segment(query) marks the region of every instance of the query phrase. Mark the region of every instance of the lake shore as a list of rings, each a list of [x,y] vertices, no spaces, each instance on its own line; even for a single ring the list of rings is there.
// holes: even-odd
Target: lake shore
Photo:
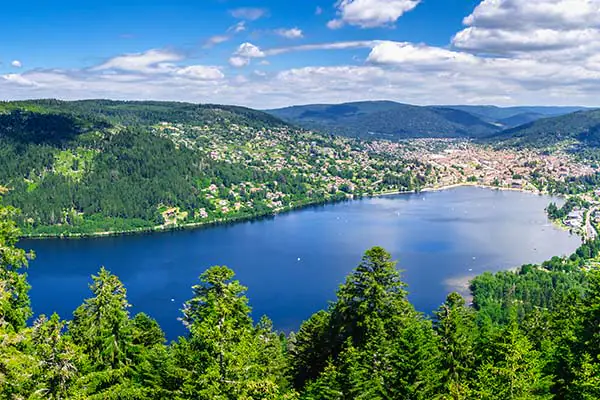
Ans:
[[[75,239],[98,238],[133,235],[148,234],[186,230],[200,229],[243,222],[254,221],[266,218],[271,218],[277,215],[295,211],[305,208],[316,207],[327,204],[331,204],[363,198],[369,198],[408,194],[414,194],[424,192],[434,192],[448,190],[463,187],[475,187],[485,189],[508,191],[514,191],[542,195],[546,193],[537,190],[503,187],[484,185],[478,183],[464,182],[450,185],[425,187],[419,190],[405,191],[387,191],[340,200],[334,200],[322,202],[310,202],[270,213],[259,215],[254,215],[219,219],[207,222],[197,222],[181,224],[165,225],[159,225],[151,227],[117,231],[104,231],[89,233],[42,234],[21,235],[22,239],[44,240],[45,239]]]

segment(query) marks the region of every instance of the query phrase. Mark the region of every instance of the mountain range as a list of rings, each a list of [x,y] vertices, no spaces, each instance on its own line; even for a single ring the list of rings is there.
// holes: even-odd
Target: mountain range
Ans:
[[[550,147],[560,143],[566,143],[577,144],[582,147],[593,148],[600,147],[600,110],[589,110],[585,111],[580,111],[560,116],[541,119],[510,129],[503,131],[491,136],[487,139],[493,141],[499,141],[508,145],[524,147],[536,147],[541,148]]]
[[[400,139],[423,137],[448,138],[482,138],[491,137],[500,138],[499,133],[543,119],[557,117],[587,110],[582,107],[512,107],[504,108],[493,106],[418,106],[386,101],[368,101],[333,105],[321,104],[298,106],[266,111],[268,113],[294,125],[327,133],[364,138],[371,137],[375,138]]]

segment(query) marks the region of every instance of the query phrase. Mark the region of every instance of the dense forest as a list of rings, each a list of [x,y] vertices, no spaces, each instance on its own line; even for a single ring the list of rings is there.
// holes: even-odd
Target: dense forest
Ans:
[[[509,107],[453,105],[437,106],[419,106],[386,101],[366,101],[338,104],[316,104],[297,106],[271,110],[267,112],[288,122],[310,129],[354,137],[374,137],[395,140],[420,137],[452,138],[463,137],[478,139],[497,134],[497,139],[503,139],[504,130],[514,128],[546,118],[560,116],[585,110],[581,107]]]
[[[173,228],[183,225],[212,223],[267,215],[301,206],[389,190],[413,190],[425,184],[429,172],[415,160],[391,159],[383,154],[369,153],[364,143],[315,134],[290,127],[280,120],[265,113],[239,107],[155,102],[117,102],[101,100],[71,102],[40,100],[35,101],[0,103],[0,190],[5,191],[5,203],[23,210],[18,222],[25,234],[33,236],[87,234]]]
[[[489,138],[490,141],[500,141],[512,146],[545,148],[549,148],[566,143],[576,147],[578,151],[582,148],[588,148],[597,149],[600,145],[600,110],[586,110],[565,115],[542,119],[507,130],[494,135]]]
[[[600,240],[584,244],[569,258],[555,258],[541,265],[525,265],[517,272],[486,273],[472,281],[472,305],[455,292],[430,317],[417,312],[407,299],[407,289],[390,254],[378,246],[367,251],[362,260],[337,291],[336,300],[304,322],[297,332],[286,335],[276,331],[267,317],[253,322],[245,287],[235,279],[234,272],[222,265],[208,268],[193,287],[180,317],[189,333],[168,345],[158,324],[147,314],[130,315],[127,293],[119,279],[103,268],[93,278],[88,299],[69,316],[32,316],[25,267],[33,255],[16,247],[20,232],[15,222],[18,212],[14,208],[0,205],[0,399],[300,399],[313,400],[370,399],[600,399],[600,271],[593,265],[600,253]]]
[[[365,138],[380,138],[394,140],[413,138],[476,138],[488,136],[500,130],[498,126],[483,120],[479,117],[466,111],[445,107],[426,107],[403,104],[387,101],[368,101],[333,105],[313,105],[299,106],[267,111],[273,115],[286,121],[308,129],[345,136]]]

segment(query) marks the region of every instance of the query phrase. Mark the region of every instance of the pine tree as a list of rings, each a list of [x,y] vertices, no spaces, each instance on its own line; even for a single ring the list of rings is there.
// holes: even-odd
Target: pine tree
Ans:
[[[338,378],[334,392],[341,391],[346,398],[361,397],[363,392],[373,398],[419,398],[426,399],[432,395],[438,382],[436,375],[437,357],[437,347],[431,324],[415,311],[407,299],[406,285],[402,282],[395,263],[384,249],[376,247],[367,251],[359,265],[337,292],[337,302],[332,304],[325,344],[329,347],[330,371],[336,371]],[[303,352],[316,357],[312,360],[307,356],[301,363],[308,365],[319,365],[324,359],[322,352]],[[307,336],[320,336],[320,325],[316,325],[306,332]],[[310,386],[317,384],[322,388],[324,383],[320,376]],[[312,351],[310,346],[302,346]]]
[[[85,300],[83,304],[75,310],[73,320],[69,326],[69,331],[74,342],[81,347],[94,363],[100,366],[107,366],[114,369],[128,364],[131,355],[132,337],[132,325],[129,319],[129,304],[126,297],[126,289],[117,277],[102,267],[98,275],[92,277],[93,282],[90,288],[95,296]]]
[[[78,384],[80,393],[85,394],[91,399],[116,399],[121,398],[140,399],[148,397],[146,391],[135,383],[133,379],[135,374],[133,357],[136,350],[133,343],[133,326],[130,319],[128,310],[130,306],[127,300],[125,288],[118,278],[102,268],[97,276],[92,276],[93,282],[89,287],[95,296],[85,300],[83,304],[75,310],[73,320],[68,326],[69,335],[73,341],[81,350],[85,356],[78,368],[83,372]]]
[[[34,257],[34,253],[27,253],[16,246],[21,233],[16,224],[15,219],[18,214],[17,210],[11,207],[5,207],[0,202],[0,283],[5,294],[4,300],[0,309],[0,322],[4,324],[6,329],[10,329],[16,332],[26,327],[26,322],[32,315],[28,293],[30,287],[26,280],[26,275],[19,271],[28,266],[28,261]]]
[[[151,347],[164,344],[166,340],[163,332],[156,320],[153,319],[144,313],[138,313],[132,321],[132,340],[133,344],[147,347]]]
[[[37,387],[36,392],[43,395],[46,399],[67,399],[78,373],[76,363],[79,356],[75,347],[68,339],[63,336],[63,330],[65,326],[65,322],[60,320],[58,314],[53,314],[49,320],[43,314],[34,322],[32,336],[35,357],[39,360],[40,368],[37,375],[34,379],[37,383]]]
[[[307,321],[303,322],[298,332],[290,339],[289,344],[290,348],[289,352],[294,386],[297,390],[301,390],[304,386],[306,382],[316,379],[325,368],[331,355],[330,318],[330,313],[323,311],[319,311],[311,316]]]
[[[567,393],[565,399],[595,399],[600,398],[600,287],[600,270],[594,269],[588,273],[588,288],[582,302],[580,311],[581,319],[581,324],[576,331],[576,338],[571,343],[571,351],[574,356],[574,360],[570,366],[571,381],[567,383]]]
[[[183,320],[190,332],[188,341],[180,341],[178,353],[181,357],[180,362],[193,372],[184,383],[184,394],[190,398],[213,399],[241,399],[246,398],[277,399],[283,395],[284,388],[280,387],[280,376],[273,371],[272,360],[264,360],[263,352],[283,351],[283,346],[264,326],[257,329],[253,326],[247,299],[244,295],[246,288],[233,279],[235,273],[226,267],[214,266],[200,276],[201,283],[193,287],[194,297],[186,303]],[[277,356],[275,361],[281,357]]]
[[[477,334],[474,311],[467,307],[463,298],[457,293],[451,293],[435,314],[434,328],[439,338],[439,345],[442,371],[443,375],[442,381],[446,398],[457,400],[470,398],[469,380],[472,376],[472,372],[475,366],[475,339]]]
[[[490,342],[489,348],[480,350],[483,354],[481,365],[478,369],[475,386],[476,397],[485,400],[505,400],[548,399],[552,398],[550,391],[552,377],[544,374],[545,366],[542,359],[526,337],[520,330],[513,311],[510,323],[495,332]]]

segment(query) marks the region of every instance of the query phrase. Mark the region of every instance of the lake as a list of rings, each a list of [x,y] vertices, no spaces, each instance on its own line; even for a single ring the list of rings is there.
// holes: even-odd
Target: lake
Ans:
[[[94,273],[102,266],[119,276],[126,286],[133,313],[143,311],[157,319],[171,340],[186,332],[178,319],[183,304],[191,295],[191,287],[206,268],[213,265],[227,265],[235,271],[239,280],[249,288],[247,293],[256,320],[262,315],[268,315],[279,330],[296,330],[302,321],[334,300],[336,288],[359,262],[364,251],[373,246],[383,246],[398,260],[410,292],[409,297],[418,310],[429,313],[440,305],[449,291],[463,290],[468,279],[483,272],[507,269],[527,263],[541,262],[554,256],[571,254],[579,245],[581,239],[553,226],[547,219],[544,209],[554,198],[525,193],[468,187],[462,187],[444,191],[371,198],[305,209],[257,221],[190,231],[93,239],[25,241],[20,246],[38,253],[28,270],[33,310],[36,314],[58,312],[64,319],[70,319],[73,311],[90,293],[88,286]]]

